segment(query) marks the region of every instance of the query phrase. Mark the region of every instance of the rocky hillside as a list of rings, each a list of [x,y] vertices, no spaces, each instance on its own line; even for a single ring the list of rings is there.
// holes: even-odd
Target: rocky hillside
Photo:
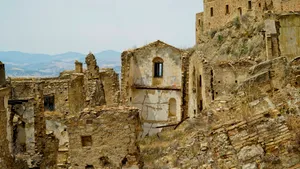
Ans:
[[[144,168],[170,168],[231,169],[235,168],[250,169],[296,169],[300,167],[300,91],[297,76],[300,72],[300,57],[288,62],[284,56],[270,60],[266,60],[265,53],[265,45],[263,33],[264,26],[263,21],[245,15],[240,20],[236,19],[223,28],[219,30],[212,31],[206,34],[202,43],[189,50],[193,51],[198,54],[200,58],[208,62],[237,61],[241,59],[248,60],[255,65],[245,72],[246,80],[240,83],[238,87],[230,94],[216,98],[198,117],[186,120],[176,128],[166,128],[159,134],[144,138],[140,142],[140,146],[144,162]]]
[[[283,89],[275,92],[269,96],[259,96],[257,99],[250,102],[248,97],[241,96],[234,98],[223,99],[216,101],[212,104],[210,109],[204,111],[202,115],[196,118],[187,120],[176,129],[170,128],[159,134],[143,139],[140,144],[145,164],[145,168],[201,168],[205,169],[216,168],[236,168],[251,169],[260,168],[269,169],[296,168],[300,168],[300,113],[299,109],[300,103],[300,90],[288,85]]]

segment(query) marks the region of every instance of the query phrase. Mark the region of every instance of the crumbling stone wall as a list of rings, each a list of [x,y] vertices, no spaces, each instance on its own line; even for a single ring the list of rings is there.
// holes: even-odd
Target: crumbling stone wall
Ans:
[[[197,13],[196,16],[196,25],[195,23],[196,27],[196,44],[199,44],[201,41],[201,37],[204,33],[204,21],[203,12],[199,13]]]
[[[290,72],[291,72],[290,79],[291,77],[291,81],[290,83],[296,87],[300,87],[300,57],[297,57],[295,58],[291,61],[290,61],[289,65],[291,69]]]
[[[6,82],[5,70],[5,66],[0,60],[0,87],[4,86]]]
[[[120,97],[120,90],[119,77],[117,73],[111,68],[102,68],[104,69],[100,69],[100,74],[101,80],[103,84],[105,95],[106,105],[110,106],[117,105],[118,105]]]
[[[1,88],[0,86],[0,122],[0,150],[1,148],[0,155],[0,168],[14,169],[13,168],[13,159],[9,148],[8,131],[7,133],[9,115],[8,112],[8,100],[10,89],[11,88]]]
[[[137,140],[141,127],[139,116],[139,111],[136,109],[124,107],[117,108],[109,108],[103,109],[99,108],[91,109],[86,109],[81,113],[79,117],[75,117],[69,120],[68,127],[70,142],[70,160],[72,168],[84,168],[88,166],[96,168],[122,168],[139,167],[140,165],[139,149],[137,145]]]
[[[97,66],[97,62],[95,56],[91,53],[89,53],[86,58],[87,69],[84,74],[85,76],[84,84],[85,88],[86,97],[85,102],[86,100],[85,107],[91,107],[104,105],[106,104],[105,97],[105,93],[103,85],[101,80],[100,77],[99,67]]]
[[[52,134],[48,134],[45,140],[45,144],[44,155],[46,158],[42,162],[40,166],[41,169],[57,169],[57,167],[58,151],[59,140]]]

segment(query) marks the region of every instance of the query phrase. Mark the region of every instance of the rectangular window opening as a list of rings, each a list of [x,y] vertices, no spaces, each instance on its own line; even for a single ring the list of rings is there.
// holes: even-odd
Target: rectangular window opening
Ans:
[[[47,111],[54,111],[55,109],[55,100],[54,96],[44,96],[44,110]]]
[[[86,124],[93,124],[93,119],[87,119],[86,122]]]
[[[213,8],[211,6],[210,11],[211,17],[214,16]]]
[[[81,136],[81,139],[82,147],[85,147],[92,146],[92,137],[90,136]]]

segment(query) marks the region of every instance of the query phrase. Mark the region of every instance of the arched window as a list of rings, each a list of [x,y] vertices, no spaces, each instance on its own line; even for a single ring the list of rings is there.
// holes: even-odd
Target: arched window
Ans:
[[[172,98],[169,100],[169,117],[176,116],[176,99]]]
[[[154,71],[153,70],[154,74],[154,77],[163,77],[163,60],[161,58],[157,57],[153,59]]]

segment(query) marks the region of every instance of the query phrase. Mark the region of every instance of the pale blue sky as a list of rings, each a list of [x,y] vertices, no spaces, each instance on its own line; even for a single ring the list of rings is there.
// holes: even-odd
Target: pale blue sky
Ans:
[[[55,54],[70,51],[86,53],[90,51],[97,52],[110,49],[120,51],[136,46],[141,46],[153,41],[159,39],[177,47],[189,47],[195,45],[195,14],[203,10],[203,4],[202,0],[0,0],[0,51],[20,51],[25,52]]]

